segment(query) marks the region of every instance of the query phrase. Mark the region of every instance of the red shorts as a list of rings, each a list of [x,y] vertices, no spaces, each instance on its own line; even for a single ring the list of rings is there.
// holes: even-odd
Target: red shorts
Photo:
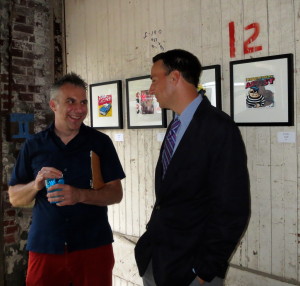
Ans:
[[[26,281],[27,286],[88,286],[112,286],[112,271],[114,264],[114,258],[112,246],[111,244],[107,245],[96,248],[71,252],[66,252],[63,254],[43,254],[30,251],[29,256],[28,267]]]

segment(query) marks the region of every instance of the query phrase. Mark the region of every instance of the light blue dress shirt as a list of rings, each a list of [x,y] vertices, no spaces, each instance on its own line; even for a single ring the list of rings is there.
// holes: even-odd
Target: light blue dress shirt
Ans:
[[[191,121],[193,117],[196,110],[202,101],[202,96],[200,95],[198,95],[184,110],[181,114],[182,115],[175,114],[175,118],[178,117],[181,123],[181,124],[178,130],[177,130],[175,146],[174,145],[173,155],[181,140]]]

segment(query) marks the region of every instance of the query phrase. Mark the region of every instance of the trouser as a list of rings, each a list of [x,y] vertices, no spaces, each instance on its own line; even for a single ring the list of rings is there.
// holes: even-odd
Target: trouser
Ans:
[[[43,254],[30,251],[29,256],[28,267],[26,281],[27,286],[88,286],[112,286],[112,271],[114,264],[114,258],[112,246],[111,244],[100,247],[91,249],[70,252],[66,252],[63,254]]]
[[[152,259],[149,264],[143,277],[142,276],[144,286],[156,286],[156,284],[154,280],[152,268]],[[222,283],[224,283],[223,279],[219,278],[220,277],[216,277],[210,282],[206,282],[203,284],[201,284],[201,286],[221,286],[225,285]],[[200,284],[199,280],[196,278],[192,283],[187,286],[200,286]]]

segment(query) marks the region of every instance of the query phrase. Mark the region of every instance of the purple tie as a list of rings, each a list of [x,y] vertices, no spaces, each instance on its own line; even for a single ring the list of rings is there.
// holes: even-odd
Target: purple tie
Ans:
[[[164,145],[164,149],[162,155],[163,172],[163,176],[164,176],[168,166],[170,162],[172,157],[175,144],[176,140],[176,135],[177,131],[180,126],[181,123],[177,116],[177,118],[173,121],[173,122],[169,131],[166,138]]]

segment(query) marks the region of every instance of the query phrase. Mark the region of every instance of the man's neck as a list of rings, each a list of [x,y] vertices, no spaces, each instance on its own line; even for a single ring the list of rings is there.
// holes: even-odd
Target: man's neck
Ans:
[[[184,92],[180,96],[178,101],[176,105],[175,104],[175,109],[173,109],[177,114],[181,114],[191,102],[197,98],[198,96],[197,92],[188,92],[190,93]]]
[[[79,132],[79,130],[73,130],[67,131],[59,129],[55,127],[54,130],[55,134],[60,138],[65,145],[67,145]]]

